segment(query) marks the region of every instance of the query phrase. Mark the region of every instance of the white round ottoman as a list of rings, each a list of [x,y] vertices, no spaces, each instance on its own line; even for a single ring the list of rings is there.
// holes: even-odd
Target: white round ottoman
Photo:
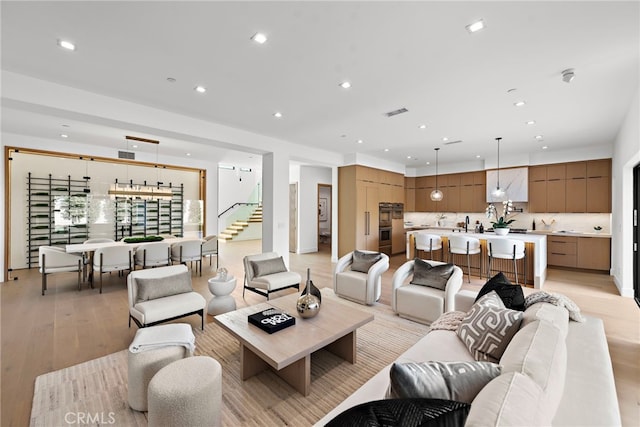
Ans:
[[[209,289],[213,296],[209,302],[207,310],[209,315],[216,315],[225,313],[236,309],[236,303],[234,299],[230,294],[235,289],[236,283],[236,278],[230,275],[223,280],[218,276],[208,279],[208,285]]]
[[[188,356],[188,350],[183,346],[170,346],[161,348],[137,353],[128,352],[128,401],[131,408],[138,411],[147,411],[147,391],[148,385],[153,376],[161,369],[172,362],[182,359]]]
[[[222,391],[222,376],[221,365],[215,359],[205,356],[195,356],[174,362],[164,367],[151,379],[148,389],[148,426],[221,426]]]

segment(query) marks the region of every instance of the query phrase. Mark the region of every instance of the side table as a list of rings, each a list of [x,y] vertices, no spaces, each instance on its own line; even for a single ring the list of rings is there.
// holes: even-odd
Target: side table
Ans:
[[[235,288],[236,284],[236,278],[231,275],[227,275],[226,279],[222,279],[218,274],[208,280],[208,287],[213,296],[209,302],[207,310],[209,315],[216,315],[232,311],[236,309],[236,303],[234,299],[230,294]]]

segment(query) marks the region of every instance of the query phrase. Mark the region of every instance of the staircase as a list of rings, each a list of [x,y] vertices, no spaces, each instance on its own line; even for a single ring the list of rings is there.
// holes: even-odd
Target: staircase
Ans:
[[[255,209],[247,220],[243,221],[238,220],[234,222],[228,227],[223,231],[219,233],[218,238],[219,241],[228,241],[232,240],[247,227],[249,226],[249,223],[262,223],[262,206],[260,206]]]

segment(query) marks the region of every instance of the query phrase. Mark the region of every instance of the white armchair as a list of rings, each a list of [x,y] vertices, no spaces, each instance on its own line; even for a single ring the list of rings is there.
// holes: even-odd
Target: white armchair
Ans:
[[[380,299],[381,291],[381,282],[382,274],[389,269],[389,257],[383,253],[379,253],[380,259],[374,263],[368,268],[367,272],[359,271],[352,269],[354,261],[354,252],[367,255],[379,254],[377,252],[369,251],[355,251],[346,254],[338,260],[335,268],[334,279],[334,290],[335,294],[343,298],[366,305],[371,305]]]
[[[79,255],[69,254],[60,248],[45,246],[41,246],[39,249],[39,271],[42,276],[42,295],[44,295],[47,288],[47,274],[62,272],[78,272],[78,290],[80,290],[81,280],[81,275],[83,271],[83,257]]]
[[[292,287],[298,289],[302,279],[299,273],[289,271],[280,256],[274,252],[244,256],[243,260],[245,275],[244,279],[243,298],[246,289],[266,297],[269,299],[269,295],[273,292]]]
[[[443,312],[455,311],[455,296],[461,288],[463,279],[462,269],[454,265],[453,271],[446,284],[444,290],[433,287],[410,283],[413,277],[415,260],[411,260],[403,264],[394,274],[392,280],[392,309],[400,316],[420,323],[429,324],[438,318]],[[444,265],[445,263],[434,261],[424,261],[433,266]]]

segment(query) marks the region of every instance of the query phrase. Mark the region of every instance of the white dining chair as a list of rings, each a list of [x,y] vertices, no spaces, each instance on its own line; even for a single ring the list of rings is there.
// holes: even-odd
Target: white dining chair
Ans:
[[[129,246],[124,245],[120,246],[112,246],[100,248],[94,252],[91,277],[91,282],[94,283],[94,274],[97,272],[100,276],[100,293],[102,293],[103,283],[102,273],[118,271],[121,275],[124,270],[132,271],[132,248]]]
[[[441,251],[441,259],[444,259],[443,253],[443,249],[442,240],[440,236],[426,232],[422,232],[418,231],[414,236],[415,241],[416,257],[420,258],[419,255],[419,251],[428,252],[430,256],[430,260],[433,260],[433,252],[439,250]]]
[[[200,277],[202,274],[202,240],[198,239],[191,239],[178,242],[171,245],[171,261],[186,265],[187,262],[196,262],[196,273],[198,270],[198,264],[200,267]]]
[[[470,283],[470,259],[471,255],[476,255],[481,253],[481,247],[479,239],[458,233],[459,234],[451,234],[447,236],[448,242],[449,262],[453,262],[454,255],[466,255],[467,261],[468,279],[468,283]]]
[[[83,271],[83,256],[66,253],[63,249],[55,247],[45,246],[39,246],[39,271],[42,276],[42,295],[45,295],[45,291],[47,290],[47,275],[49,274],[63,272],[78,272],[78,290],[80,290],[81,284],[81,275]]]

